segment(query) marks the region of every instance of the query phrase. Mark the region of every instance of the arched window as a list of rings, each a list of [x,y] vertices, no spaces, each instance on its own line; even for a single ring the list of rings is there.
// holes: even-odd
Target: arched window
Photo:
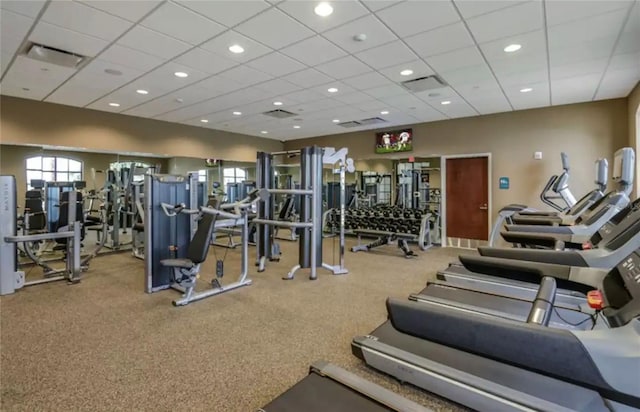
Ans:
[[[33,189],[30,185],[31,180],[38,180],[62,182],[71,182],[78,181],[83,179],[83,165],[81,161],[61,156],[34,156],[26,159],[26,173],[27,189]]]

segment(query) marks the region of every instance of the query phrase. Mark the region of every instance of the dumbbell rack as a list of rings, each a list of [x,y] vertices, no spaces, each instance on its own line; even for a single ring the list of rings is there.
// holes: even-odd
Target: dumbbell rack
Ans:
[[[375,237],[384,236],[393,236],[417,243],[421,250],[426,250],[432,246],[430,232],[430,212],[426,210],[411,209],[396,207],[379,207],[348,209],[345,214],[345,233],[353,235],[367,235]],[[340,214],[338,209],[331,209],[325,213],[325,232],[334,234],[339,226]]]

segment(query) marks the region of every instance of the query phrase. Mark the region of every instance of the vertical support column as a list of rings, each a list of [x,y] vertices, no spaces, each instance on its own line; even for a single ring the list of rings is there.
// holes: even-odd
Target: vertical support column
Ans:
[[[0,176],[0,279],[0,295],[5,295],[14,293],[17,286],[17,256],[16,243],[8,242],[5,241],[5,236],[13,236],[17,235],[16,215],[17,214],[16,195],[17,197],[15,176]]]
[[[271,260],[273,259],[271,247],[272,237],[272,228],[268,225],[258,225],[257,230],[256,244],[257,252],[257,259],[261,270],[264,270],[264,260],[268,259]],[[257,152],[257,164],[256,173],[257,187],[267,189],[272,189],[273,174],[272,163],[273,158],[271,154],[266,152]],[[258,218],[269,220],[273,220],[273,197],[269,195],[269,198],[263,201],[258,203]]]
[[[188,181],[188,192],[189,204],[187,207],[190,209],[196,210],[200,207],[199,200],[199,190],[198,173],[189,173],[187,177]],[[194,236],[197,230],[198,224],[198,214],[189,215],[190,239]]]
[[[311,162],[312,154],[312,147],[306,147],[301,150],[300,159],[300,189],[305,190],[312,189],[312,180],[311,182],[312,166]],[[302,268],[308,268],[312,265],[310,256],[311,250],[311,228],[301,228],[299,234],[299,266]],[[311,197],[304,195],[300,195],[300,211],[299,209],[300,222],[307,222],[311,221]]]
[[[339,248],[340,268],[342,271],[345,267],[345,215],[346,209],[345,205],[346,199],[346,165],[342,161],[340,164],[340,213]],[[357,199],[357,194],[355,194],[355,198]],[[356,207],[357,209],[357,202]]]
[[[310,172],[306,180],[311,183],[308,189],[313,189],[313,195],[307,197],[310,206],[309,211],[310,215],[308,221],[312,222],[312,227],[309,231],[310,243],[309,248],[305,251],[310,254],[308,263],[311,270],[310,279],[315,280],[317,277],[317,268],[322,266],[322,198],[323,176],[323,163],[322,159],[323,153],[323,149],[317,146],[308,148],[308,153],[309,167],[303,170]]]

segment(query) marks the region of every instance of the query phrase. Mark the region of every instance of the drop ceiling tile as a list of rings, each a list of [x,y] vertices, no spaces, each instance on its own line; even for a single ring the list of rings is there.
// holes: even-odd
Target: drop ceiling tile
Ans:
[[[497,81],[492,78],[488,80],[479,82],[471,82],[464,84],[458,85],[451,87],[459,94],[467,100],[474,99],[479,99],[485,97],[493,97],[504,96],[504,95]]]
[[[4,74],[5,70],[7,69],[10,62],[13,57],[13,53],[5,53],[2,51],[0,51],[0,74]],[[1,90],[1,85],[0,88]]]
[[[283,96],[281,101],[286,105],[293,105],[291,104],[310,102],[323,99],[326,97],[321,93],[312,89],[307,89],[289,93]]]
[[[479,46],[486,59],[491,63],[497,61],[514,61],[531,56],[537,57],[541,55],[546,55],[547,50],[545,33],[544,29],[507,37],[497,40],[480,44]],[[508,53],[504,51],[505,47],[512,44],[518,44],[522,46],[521,49],[514,52]]]
[[[640,52],[634,52],[636,53],[617,54],[612,57],[607,70],[636,69],[640,72]]]
[[[223,73],[221,76],[225,78],[230,79],[244,86],[248,86],[259,83],[263,82],[272,78],[272,76],[270,75],[254,69],[247,66],[238,66]]]
[[[551,67],[550,73],[550,77],[552,81],[566,78],[582,76],[590,74],[598,74],[600,77],[604,72],[607,66],[609,59],[607,58],[593,60],[563,65],[556,65]]]
[[[441,105],[437,109],[450,118],[458,118],[474,116],[478,115],[478,112],[472,107],[463,101],[457,101],[453,100],[451,104],[447,105]]]
[[[639,12],[631,15],[628,20],[624,30],[619,39],[615,50],[617,54],[636,52],[640,51],[640,44],[637,40],[640,36],[640,5],[633,8]]]
[[[55,1],[50,3],[40,20],[77,32],[106,40],[110,42],[114,40],[122,34],[132,26],[131,22],[109,14],[78,2],[68,1]]]
[[[0,26],[1,30],[0,41],[0,48],[3,54],[8,54],[13,55],[17,51],[35,20],[23,15],[4,10],[0,14]]]
[[[633,89],[640,80],[640,71],[634,68],[629,69],[607,70],[598,89],[596,96],[597,100],[604,99],[626,97]]]
[[[143,71],[106,61],[100,58],[96,58],[90,62],[77,73],[72,80],[83,81],[87,86],[93,83],[100,84],[98,86],[114,88],[118,87],[144,74]],[[112,75],[105,72],[107,69],[116,70],[122,74],[119,75]]]
[[[269,53],[273,50],[234,31],[230,30],[203,44],[199,47],[238,62],[245,62]],[[233,53],[229,51],[229,47],[233,45],[239,45],[244,48],[244,52],[239,54]]]
[[[124,114],[149,118],[165,113],[183,106],[185,104],[175,100],[181,98],[179,94],[174,93],[155,99],[127,110],[123,112]]]
[[[614,42],[616,37],[606,37],[599,39],[563,47],[557,47],[550,44],[549,51],[550,62],[551,66],[559,66],[587,61],[596,60],[602,58],[608,58],[611,54]]]
[[[348,1],[338,1],[330,3],[334,10],[330,18],[323,18],[315,14],[314,9],[315,3],[304,1],[286,1],[277,5],[277,7],[300,22],[319,33],[348,22],[368,14],[368,10],[358,2]]]
[[[378,70],[397,65],[401,63],[412,61],[418,58],[411,50],[400,41],[399,40],[393,42],[357,53],[355,56],[373,68]]]
[[[534,0],[479,16],[467,19],[466,22],[476,41],[482,43],[531,31],[539,30],[543,28],[543,23],[542,2],[538,0]]]
[[[448,72],[466,67],[479,66],[485,63],[484,60],[476,47],[470,47],[429,57],[426,61],[437,73]]]
[[[381,9],[386,8],[401,2],[405,0],[361,0],[362,3],[369,9],[374,12]]]
[[[402,111],[416,110],[417,107],[421,107],[425,105],[423,101],[411,94],[404,95],[400,95],[383,98],[380,100]],[[410,109],[413,107],[415,109]]]
[[[370,72],[365,74],[343,79],[342,81],[358,90],[362,90],[369,89],[386,85],[390,84],[390,80],[385,77],[377,72]]]
[[[287,47],[281,50],[282,53],[301,62],[310,66],[314,66],[318,64],[330,61],[346,55],[346,53],[331,43],[320,36],[313,37]]]
[[[195,11],[211,19],[228,27],[231,27],[252,17],[268,8],[269,4],[263,1],[253,0],[246,0],[240,1],[236,0],[224,1],[219,0],[213,1],[189,0],[177,0],[178,3]]]
[[[325,32],[323,36],[350,53],[354,53],[385,44],[398,39],[399,38],[373,15],[369,15],[334,29]],[[358,34],[364,34],[367,36],[365,41],[358,41],[354,40],[354,36]]]
[[[247,64],[248,66],[276,77],[283,76],[306,68],[306,66],[278,52],[273,52],[273,53],[263,56]]]
[[[387,24],[399,37],[405,37],[459,21],[461,19],[450,1],[408,1],[390,7],[380,11],[376,12],[377,16]]]
[[[444,120],[448,117],[432,108],[428,107],[420,110],[414,110],[409,114],[419,122],[431,122],[435,121]]]
[[[408,45],[420,56],[425,57],[475,45],[475,43],[463,23],[459,23],[452,24],[412,36],[405,39]]]
[[[547,69],[546,54],[542,54],[537,56],[523,56],[516,59],[498,60],[499,61],[490,62],[490,66],[497,77],[500,78],[507,76],[516,76],[520,73],[526,72],[541,71],[547,74]]]
[[[313,90],[317,91],[325,96],[325,97],[334,98],[338,96],[351,93],[356,91],[356,90],[344,83],[337,81],[332,81],[332,82],[322,85],[314,87]],[[332,92],[327,91],[331,88],[337,88],[339,92]]]
[[[445,82],[456,88],[467,85],[473,86],[474,85],[489,82],[495,82],[494,76],[486,64],[484,63],[478,65],[466,67],[449,71],[440,72],[440,75]]]
[[[267,92],[272,95],[284,94],[289,93],[296,91],[301,88],[291,83],[281,79],[273,79],[260,84],[255,86],[263,91]]]
[[[116,1],[110,0],[87,0],[81,2],[86,5],[101,10],[113,15],[123,18],[132,22],[136,22],[143,18],[148,13],[152,11],[162,1],[158,0],[146,0],[142,1],[138,0],[120,0]]]
[[[573,0],[571,1],[551,1],[546,3],[547,25],[553,26],[572,21],[581,20],[589,17],[598,15],[620,9],[628,8],[633,2],[628,0],[623,1],[613,0]]]
[[[25,97],[40,100],[52,91],[73,74],[76,70],[72,69],[34,60],[18,55],[11,67],[7,72],[2,83],[2,94],[20,97]]]
[[[622,9],[597,16],[584,19],[548,28],[548,36],[550,52],[555,49],[562,49],[571,47],[577,44],[582,44],[587,43],[601,39],[610,39],[612,49],[623,23],[627,15],[627,9]]]
[[[42,44],[59,49],[65,50],[77,54],[92,57],[96,55],[108,45],[107,41],[59,27],[45,22],[39,22],[29,36],[29,40],[35,43]]]
[[[191,47],[189,44],[141,26],[136,26],[118,40],[118,44],[132,48],[161,58],[170,59],[186,51]]]
[[[408,93],[406,89],[398,85],[394,84],[390,84],[388,85],[374,88],[363,91],[369,95],[377,99],[395,96],[400,95],[404,95]]]
[[[397,82],[402,82],[434,74],[434,71],[426,64],[421,60],[416,60],[380,70],[380,73],[384,75],[392,81]],[[399,73],[404,70],[411,70],[414,72],[410,75],[404,76]]]
[[[429,90],[421,92],[415,93],[413,94],[423,101],[429,103],[427,104],[433,105],[439,109],[441,105],[440,104],[443,100],[448,100],[452,102],[461,102],[462,100],[452,87],[444,87],[442,88]]]
[[[298,104],[293,106],[293,109],[297,110],[302,109],[304,113],[312,112],[317,111],[328,109],[339,106],[343,105],[343,103],[337,101],[329,98],[324,99],[316,100]]]
[[[311,87],[326,83],[332,80],[332,78],[312,68],[309,68],[283,77],[283,79],[301,87]]]
[[[315,67],[316,69],[331,77],[338,79],[342,79],[365,73],[372,71],[369,67],[352,56],[347,56]]]
[[[508,98],[515,110],[519,110],[537,107],[547,106],[550,104],[549,87],[548,81],[535,84],[529,85],[533,90],[527,93],[522,93],[518,90],[522,89],[519,85],[518,87],[505,88],[505,92]]]
[[[523,3],[525,1],[507,0],[454,0],[455,3],[460,13],[465,19],[488,13]]]
[[[511,105],[504,95],[501,94],[500,96],[490,97],[482,97],[474,99],[467,99],[470,105],[474,107],[476,111],[482,115],[512,111]]]
[[[359,91],[354,91],[356,92],[347,93],[340,95],[334,97],[334,99],[346,104],[352,105],[364,102],[370,101],[372,100],[371,96]]]
[[[514,86],[520,88],[526,87],[532,84],[544,82],[548,80],[548,73],[546,67],[544,68],[540,68],[536,70],[533,68],[517,72],[513,72],[509,74],[497,74],[498,80],[502,86],[506,88]]]
[[[230,79],[218,75],[207,78],[196,83],[192,86],[196,86],[208,91],[211,95],[213,97],[231,92],[240,89],[244,87],[243,85]]]
[[[135,92],[137,86],[129,84],[106,95],[93,102],[85,107],[92,109],[109,111],[112,112],[121,112],[130,108],[149,101],[158,96],[155,89],[152,89],[150,95],[141,95]],[[120,104],[120,107],[112,107],[108,105],[112,102]]]
[[[42,8],[46,2],[45,0],[34,0],[30,1],[18,0],[4,0],[0,2],[0,9],[20,14],[27,17],[36,18],[40,12]]]
[[[601,73],[583,76],[578,76],[557,80],[552,80],[551,85],[552,104],[555,105],[575,103],[587,101],[591,100],[601,80]]]
[[[149,71],[163,63],[164,60],[154,56],[123,46],[116,44],[114,44],[100,54],[100,59],[106,61],[137,69],[144,71]]]
[[[205,41],[226,30],[226,27],[216,23],[186,8],[170,2],[164,4],[143,20],[140,24],[148,28],[193,45],[197,45]]]
[[[314,35],[315,33],[279,10],[275,9],[271,9],[245,22],[236,27],[235,30],[274,49],[278,49],[286,46]]]
[[[212,53],[199,48],[195,48],[174,59],[174,62],[196,69],[209,74],[216,74],[235,66],[239,64],[238,63],[217,54]]]
[[[141,89],[148,90],[154,96],[158,96],[182,88],[205,78],[207,74],[188,67],[171,62],[169,62],[137,79],[130,84],[134,89]],[[190,77],[184,78],[178,78],[173,74],[178,71],[183,71],[188,73]]]

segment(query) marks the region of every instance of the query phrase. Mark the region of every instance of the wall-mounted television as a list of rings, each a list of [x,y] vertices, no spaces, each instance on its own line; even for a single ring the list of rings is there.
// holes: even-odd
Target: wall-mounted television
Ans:
[[[380,154],[402,152],[412,151],[412,140],[413,136],[412,129],[401,129],[403,130],[388,131],[376,133],[376,146],[375,153]]]

